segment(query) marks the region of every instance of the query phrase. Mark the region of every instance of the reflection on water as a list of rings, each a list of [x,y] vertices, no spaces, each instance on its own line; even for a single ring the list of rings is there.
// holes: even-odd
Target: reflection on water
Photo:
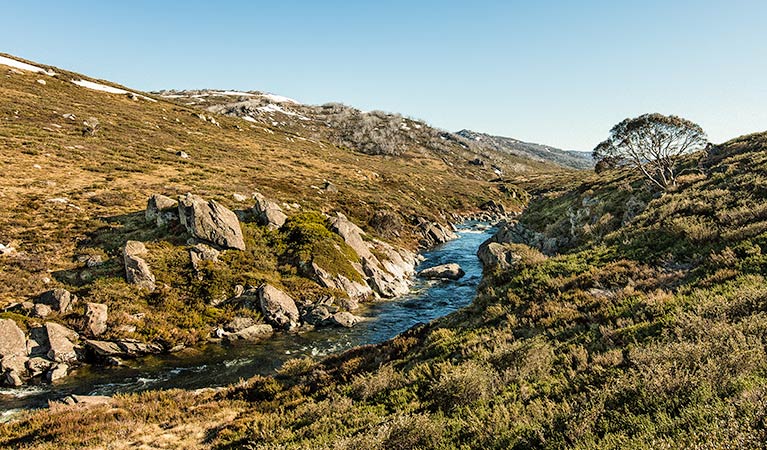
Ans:
[[[0,423],[17,409],[47,406],[48,399],[59,399],[71,394],[90,395],[109,395],[153,389],[181,388],[188,389],[224,386],[255,375],[272,373],[288,359],[305,356],[319,357],[360,345],[378,343],[391,338],[415,325],[441,317],[469,304],[474,297],[482,274],[482,267],[475,254],[480,244],[491,236],[494,230],[483,224],[468,223],[459,229],[459,238],[423,254],[426,259],[418,269],[449,263],[458,263],[467,274],[459,281],[437,281],[416,279],[409,294],[394,300],[376,302],[354,312],[369,319],[350,329],[326,328],[298,334],[281,333],[264,342],[227,346],[211,344],[171,354],[146,357],[119,367],[84,366],[71,376],[54,385],[38,385],[15,389],[0,389]]]

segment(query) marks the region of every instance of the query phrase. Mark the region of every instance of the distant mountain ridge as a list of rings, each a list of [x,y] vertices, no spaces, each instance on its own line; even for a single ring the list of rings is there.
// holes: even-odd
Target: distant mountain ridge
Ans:
[[[465,129],[459,131],[455,134],[471,141],[481,147],[496,151],[510,154],[527,158],[534,160],[552,162],[559,165],[576,169],[588,169],[594,166],[590,152],[558,149],[547,145],[525,142],[510,137],[496,136]]]

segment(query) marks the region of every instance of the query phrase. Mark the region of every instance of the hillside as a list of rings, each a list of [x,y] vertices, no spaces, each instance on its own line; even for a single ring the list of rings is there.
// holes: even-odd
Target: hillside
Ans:
[[[696,170],[683,177],[677,190],[658,197],[636,173],[619,171],[573,177],[563,186],[553,178],[537,180],[536,198],[523,216],[496,235],[508,257],[496,267],[488,266],[481,291],[470,308],[412,330],[382,345],[362,347],[321,361],[293,360],[273,377],[258,377],[220,392],[193,393],[177,391],[126,396],[86,411],[64,407],[37,413],[20,422],[0,428],[0,444],[30,448],[97,447],[107,442],[118,448],[147,441],[189,448],[676,448],[764,448],[767,441],[765,314],[767,259],[767,194],[762,188],[767,171],[767,132],[734,139],[688,161]]]
[[[512,138],[486,134],[463,129],[455,134],[473,142],[478,147],[492,151],[504,153],[534,160],[552,162],[561,166],[577,169],[590,169],[594,165],[590,152],[560,150],[550,146],[525,142]]]
[[[378,155],[433,154],[459,165],[469,161],[477,168],[489,173],[502,174],[503,170],[496,162],[497,155],[502,154],[515,163],[512,167],[513,173],[527,173],[536,171],[540,166],[532,161],[545,165],[552,163],[569,168],[588,168],[593,165],[582,158],[548,146],[526,143],[509,138],[494,137],[466,131],[453,133],[435,128],[424,122],[393,113],[378,111],[363,111],[338,103],[330,103],[322,105],[307,105],[286,97],[254,91],[250,92],[198,90],[194,91],[164,91],[155,93],[160,97],[178,102],[185,105],[201,107],[209,111],[243,118],[252,122],[284,127],[298,133],[329,141],[339,146],[367,154]]]
[[[207,341],[215,330],[244,323],[266,333],[281,327],[308,327],[314,308],[348,315],[362,301],[394,297],[406,290],[416,261],[414,251],[451,238],[450,223],[470,216],[497,217],[521,210],[527,197],[515,184],[530,175],[558,171],[555,166],[504,154],[478,153],[459,144],[436,147],[417,140],[409,141],[402,152],[368,152],[339,145],[332,139],[287,122],[249,120],[210,112],[169,99],[7,55],[0,57],[0,159],[3,169],[0,191],[5,213],[0,215],[0,325],[28,340],[45,328],[48,341],[63,333],[67,357],[40,356],[34,369],[25,357],[2,367],[5,382],[16,385],[31,379],[66,375],[69,365],[92,359],[117,365],[122,357],[175,350]],[[278,311],[273,318],[255,303],[263,301],[265,285],[290,297],[290,320],[284,321]],[[480,156],[493,160],[483,167],[470,163]]]

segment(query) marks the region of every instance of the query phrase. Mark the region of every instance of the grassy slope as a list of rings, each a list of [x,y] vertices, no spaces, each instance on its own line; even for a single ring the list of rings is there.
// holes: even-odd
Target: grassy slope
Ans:
[[[82,435],[89,436],[89,446],[109,442],[119,446],[137,438],[121,421],[124,416],[144,429],[158,425],[173,430],[198,407],[227,418],[208,425],[198,422],[196,446],[225,448],[496,448],[763,448],[767,439],[767,301],[767,256],[767,197],[764,190],[767,167],[767,133],[738,138],[719,147],[718,154],[703,161],[704,173],[691,174],[677,191],[649,201],[647,208],[621,227],[583,235],[574,250],[553,258],[530,257],[514,270],[489,274],[476,301],[469,308],[406,333],[386,343],[357,349],[321,362],[294,359],[274,378],[258,377],[218,394],[159,393],[119,398],[114,406],[96,409],[87,415],[69,410],[38,413],[0,430],[0,443],[41,448],[78,447]],[[549,207],[582,206],[582,192],[590,198],[612,199],[617,185],[642,185],[640,180],[625,173],[608,173],[600,181],[586,180],[570,193],[550,196]],[[620,214],[621,197],[609,200],[589,222],[598,223],[601,214]],[[124,413],[131,408],[148,409],[151,404],[158,412],[153,415]],[[541,211],[531,210],[530,225],[541,225]],[[182,410],[162,406],[174,397]]]
[[[75,291],[86,300],[107,302],[114,325],[131,321],[129,314],[149,313],[139,328],[140,338],[161,340],[169,344],[197,341],[210,325],[226,318],[227,312],[205,307],[206,300],[228,294],[235,283],[270,281],[282,285],[297,296],[315,291],[317,286],[300,277],[278,257],[277,251],[284,251],[286,237],[251,224],[244,226],[249,249],[243,254],[225,256],[226,266],[212,271],[201,283],[192,279],[183,234],[158,231],[145,224],[141,214],[150,193],[178,194],[190,191],[237,209],[249,209],[253,201],[233,201],[233,192],[249,196],[255,189],[282,202],[299,203],[303,210],[326,212],[340,209],[363,227],[377,210],[393,210],[406,222],[414,214],[444,221],[447,213],[473,210],[489,199],[498,199],[514,210],[522,203],[503,194],[486,174],[468,165],[463,157],[431,154],[396,158],[359,154],[286,131],[222,116],[217,118],[220,127],[193,116],[198,110],[166,101],[152,102],[85,89],[68,81],[85,77],[56,68],[57,77],[11,71],[2,65],[0,71],[0,161],[2,165],[0,196],[4,212],[0,214],[0,244],[12,243],[20,254],[0,259],[0,306],[28,299],[52,287],[63,286]],[[147,297],[124,283],[119,248],[128,238],[146,241],[150,250],[149,262],[158,278],[161,292]],[[87,271],[77,255],[99,254],[107,263]],[[97,117],[101,126],[95,136],[82,136],[82,120]],[[405,228],[398,243],[413,247],[418,238]],[[324,180],[330,180],[340,189],[338,193],[319,192]],[[188,152],[190,159],[177,158],[176,151]],[[77,312],[63,321],[77,323]],[[551,170],[550,166],[531,164],[539,170]],[[63,114],[75,114],[76,120],[65,119]],[[65,197],[65,204],[50,200]],[[508,166],[518,161],[506,159]]]

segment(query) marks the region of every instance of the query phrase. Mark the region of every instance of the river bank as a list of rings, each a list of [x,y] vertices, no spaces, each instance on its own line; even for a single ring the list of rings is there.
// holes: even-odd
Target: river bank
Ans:
[[[479,245],[491,236],[495,230],[482,223],[468,222],[458,227],[459,239],[448,242],[423,253],[424,260],[417,269],[421,269],[448,263],[458,263],[467,274],[458,281],[434,281],[415,279],[410,292],[396,299],[366,304],[356,313],[368,319],[351,329],[325,328],[303,333],[282,333],[262,342],[228,346],[210,344],[185,350],[175,354],[149,356],[120,367],[89,366],[80,368],[75,375],[52,385],[40,384],[17,389],[0,389],[0,412],[5,420],[10,419],[16,410],[45,407],[49,400],[57,400],[72,394],[81,395],[110,395],[154,389],[193,389],[224,386],[255,375],[272,373],[289,359],[300,357],[320,357],[361,345],[383,342],[414,326],[448,314],[470,303],[473,299],[482,276],[482,266],[475,254]]]

